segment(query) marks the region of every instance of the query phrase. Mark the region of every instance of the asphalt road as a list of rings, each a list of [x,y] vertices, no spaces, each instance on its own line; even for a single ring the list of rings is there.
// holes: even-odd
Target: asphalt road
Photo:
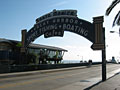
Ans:
[[[31,74],[24,76],[15,77],[5,78],[1,78],[0,81],[0,90],[68,90],[66,89],[73,90],[84,90],[82,89],[88,86],[88,84],[92,84],[94,82],[101,80],[101,65],[96,65],[94,66],[93,66],[89,68],[83,68],[71,70],[55,72],[49,72],[41,73],[34,75],[36,74]],[[116,70],[120,69],[120,64],[108,64],[107,67],[107,74],[108,72],[110,76],[111,75],[116,73]]]

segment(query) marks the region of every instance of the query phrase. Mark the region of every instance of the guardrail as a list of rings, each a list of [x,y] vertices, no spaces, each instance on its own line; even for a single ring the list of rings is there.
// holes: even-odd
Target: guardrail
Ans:
[[[55,69],[62,68],[76,67],[81,66],[87,66],[90,64],[88,63],[72,63],[70,64],[46,64],[32,65],[0,65],[0,73],[16,72],[30,71],[39,70]],[[102,64],[101,63],[101,62],[93,62],[92,65]]]

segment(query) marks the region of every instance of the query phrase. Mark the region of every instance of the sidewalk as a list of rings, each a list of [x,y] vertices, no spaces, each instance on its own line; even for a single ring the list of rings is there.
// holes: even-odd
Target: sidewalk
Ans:
[[[82,82],[76,82],[66,86],[56,89],[54,90],[120,90],[120,72],[118,73],[106,80],[107,81],[102,82],[100,77],[96,78],[98,77],[94,78],[93,78],[86,80],[85,80]]]
[[[60,88],[54,90],[120,90],[120,69],[119,69],[108,73],[107,72],[107,77],[108,79],[104,82],[101,81],[101,76],[97,77],[94,77],[90,79],[81,80],[80,82],[76,82]]]
[[[120,72],[110,78],[103,82],[97,83],[97,84],[83,90],[120,90]]]

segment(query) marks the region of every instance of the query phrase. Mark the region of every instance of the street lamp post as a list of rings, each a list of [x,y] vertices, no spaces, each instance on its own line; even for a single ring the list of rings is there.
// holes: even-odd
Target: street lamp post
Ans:
[[[119,34],[120,37],[120,29],[119,32],[114,31],[110,31],[110,33],[115,33]]]
[[[83,56],[80,56],[82,61],[83,61]],[[79,59],[79,55],[77,55],[78,57]]]
[[[119,34],[120,37],[120,30],[119,28],[119,32],[114,31],[110,31],[110,33],[115,33]],[[118,60],[118,62],[119,62],[119,61]]]
[[[116,31],[110,31],[110,33],[114,33]]]

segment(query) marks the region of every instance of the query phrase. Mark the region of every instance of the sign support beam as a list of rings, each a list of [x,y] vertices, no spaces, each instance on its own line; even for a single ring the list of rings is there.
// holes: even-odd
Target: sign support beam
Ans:
[[[102,51],[102,81],[105,81],[106,79],[106,52],[105,39],[105,27],[103,30],[103,37],[104,45],[104,49]]]
[[[94,17],[93,20],[95,22],[93,22],[95,26],[95,41],[93,45],[92,44],[92,49],[95,50],[102,50],[102,81],[105,81],[106,79],[106,53],[105,40],[105,28],[103,28],[103,23],[104,21],[103,16],[99,16],[101,17]]]

